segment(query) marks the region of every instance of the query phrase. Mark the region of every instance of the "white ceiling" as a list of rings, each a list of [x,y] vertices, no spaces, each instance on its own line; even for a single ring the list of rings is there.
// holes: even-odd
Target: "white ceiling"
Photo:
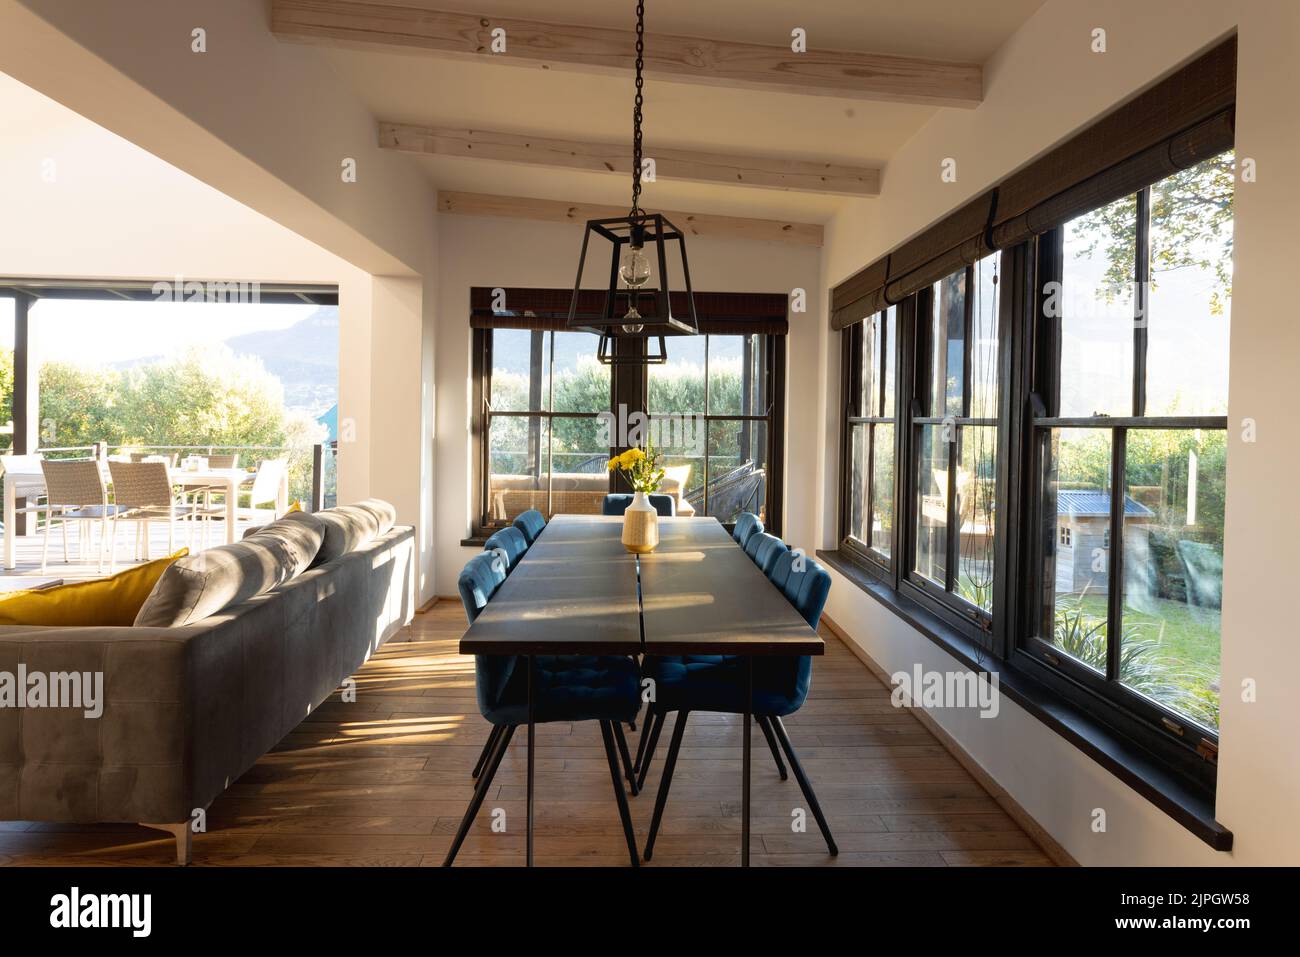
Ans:
[[[445,59],[414,51],[377,51],[325,47],[322,52],[357,92],[377,119],[422,125],[468,128],[630,144],[632,78],[602,76],[483,60]],[[662,147],[764,155],[881,167],[936,111],[933,107],[705,86],[647,76],[644,113],[646,153]],[[792,27],[807,29],[810,45],[983,63],[1041,4],[1043,0],[892,0],[823,0],[814,8],[787,0],[647,0],[647,34],[651,45],[655,31],[778,44],[788,43]],[[574,201],[626,203],[630,187],[626,177],[454,158],[411,155],[438,188]],[[644,188],[647,206],[693,212],[824,223],[845,200],[832,196],[661,180]],[[633,1],[593,3],[587,0],[490,0],[490,15],[631,29],[635,22]],[[458,0],[405,0],[406,5],[455,10]]]

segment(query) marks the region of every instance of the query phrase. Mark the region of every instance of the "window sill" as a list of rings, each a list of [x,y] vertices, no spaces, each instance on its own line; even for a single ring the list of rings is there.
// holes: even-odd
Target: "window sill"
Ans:
[[[1232,848],[1233,833],[1214,819],[1214,795],[1174,773],[1143,747],[1120,735],[1084,711],[1064,701],[1034,677],[989,654],[909,598],[900,595],[834,550],[817,550],[817,557],[968,667],[985,670],[994,665],[998,666],[999,687],[1010,699],[1082,751],[1215,850],[1226,851]]]
[[[486,544],[488,536],[476,534],[461,540],[460,545],[466,547],[474,547],[481,548]]]

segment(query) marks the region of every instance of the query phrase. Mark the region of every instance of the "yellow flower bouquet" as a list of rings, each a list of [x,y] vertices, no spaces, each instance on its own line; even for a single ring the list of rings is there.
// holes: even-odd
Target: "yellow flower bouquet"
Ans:
[[[609,471],[620,470],[634,491],[645,493],[656,492],[665,475],[665,470],[659,466],[660,453],[648,442],[645,448],[633,447],[609,460],[607,467]]]

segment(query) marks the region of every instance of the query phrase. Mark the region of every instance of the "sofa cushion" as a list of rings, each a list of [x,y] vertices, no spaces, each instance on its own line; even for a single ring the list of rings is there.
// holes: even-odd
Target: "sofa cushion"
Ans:
[[[338,558],[361,547],[373,539],[385,534],[393,527],[396,519],[395,507],[380,499],[368,499],[356,504],[327,509],[314,514],[322,522],[324,530],[324,541],[313,564],[320,565]]]
[[[307,570],[316,559],[324,540],[324,523],[315,515],[301,511],[290,511],[280,518],[245,534],[242,540],[246,542],[259,540],[266,537],[278,539],[287,547],[294,560],[293,578]]]
[[[13,591],[0,595],[0,625],[89,626],[130,626],[157,582],[168,566],[189,554],[184,548],[169,556],[129,568],[112,576],[82,581],[77,581],[46,588]]]
[[[245,541],[206,550],[179,560],[167,568],[145,601],[134,621],[135,626],[175,627],[197,622],[273,589],[291,579],[298,569],[301,554],[287,537],[269,535],[256,535]]]

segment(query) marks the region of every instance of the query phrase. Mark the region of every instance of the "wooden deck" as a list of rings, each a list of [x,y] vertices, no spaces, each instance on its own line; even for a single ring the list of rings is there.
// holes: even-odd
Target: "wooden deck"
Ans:
[[[456,653],[465,618],[458,603],[443,601],[397,636],[357,673],[357,702],[328,701],[214,802],[208,813],[208,832],[195,835],[193,865],[440,865],[472,791],[469,773],[489,730],[476,709],[472,660]],[[812,778],[842,853],[831,859],[810,814],[806,833],[792,831],[792,811],[804,805],[795,781],[780,782],[760,734],[754,734],[752,863],[757,866],[804,865],[866,866],[1047,865],[1050,860],[910,712],[891,707],[888,690],[826,630],[827,656],[816,661],[811,697],[786,726]],[[536,858],[540,865],[629,866],[598,726],[591,722],[538,727]],[[652,866],[734,866],[739,863],[740,729],[735,717],[697,713],[690,719]],[[172,865],[174,850],[169,836],[132,825],[61,825],[0,821],[0,865]],[[523,864],[525,736],[516,735],[456,866]],[[642,850],[671,727],[666,728],[644,792],[629,801]],[[494,811],[505,816],[505,833],[491,831]]]
[[[8,570],[0,569],[0,576],[38,577],[64,579],[69,581],[98,577],[109,573],[107,557],[101,574],[97,564],[97,552],[100,540],[97,527],[87,539],[85,555],[81,551],[81,529],[73,522],[69,536],[69,563],[64,562],[62,526],[56,524],[50,541],[47,571],[41,575],[41,559],[44,535],[43,528],[32,535],[19,535],[16,539],[16,568]],[[117,533],[116,554],[117,559],[116,570],[120,571],[136,563],[135,557],[136,522],[123,522]],[[152,522],[149,526],[149,556],[155,560],[170,554],[167,522]],[[191,543],[189,523],[179,523],[175,537],[175,549],[188,546],[194,552],[202,549],[202,523],[198,524]],[[207,546],[214,547],[225,543],[225,521],[214,520],[208,523]],[[264,520],[251,521],[241,517],[236,523],[236,541],[249,526],[264,524]]]

